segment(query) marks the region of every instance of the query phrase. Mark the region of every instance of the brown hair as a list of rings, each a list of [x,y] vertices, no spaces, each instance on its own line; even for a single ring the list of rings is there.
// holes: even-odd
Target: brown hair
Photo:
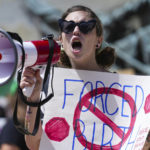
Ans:
[[[115,61],[115,49],[111,47],[107,46],[105,47],[101,47],[96,49],[96,60],[99,66],[101,66],[105,68],[107,68],[111,66]],[[96,20],[96,33],[98,37],[103,36],[103,29],[101,21],[97,16],[90,8],[80,5],[76,5],[70,8],[63,14],[61,18],[64,19],[71,13],[77,11],[84,11],[88,13],[91,18]],[[68,57],[64,51],[61,51],[60,62],[58,63],[63,65],[63,66],[71,68],[71,64]]]

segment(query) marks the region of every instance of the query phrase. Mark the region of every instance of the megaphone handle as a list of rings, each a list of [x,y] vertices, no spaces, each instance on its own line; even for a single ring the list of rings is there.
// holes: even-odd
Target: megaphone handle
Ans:
[[[30,97],[32,93],[35,86],[35,84],[31,87],[26,87],[22,89],[24,90],[22,90],[24,95],[27,97]],[[36,81],[36,79],[34,77],[34,81]]]

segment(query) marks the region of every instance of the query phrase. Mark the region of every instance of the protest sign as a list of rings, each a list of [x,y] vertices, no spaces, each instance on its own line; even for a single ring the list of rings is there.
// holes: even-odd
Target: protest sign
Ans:
[[[44,106],[45,112],[43,123],[43,133],[40,145],[40,150],[77,150],[98,150],[102,149],[107,150],[113,149],[114,150],[137,150],[142,149],[149,130],[150,118],[150,76],[126,75],[120,75],[116,73],[111,73],[79,70],[59,68],[54,68],[54,75],[53,83],[54,93],[54,97]]]

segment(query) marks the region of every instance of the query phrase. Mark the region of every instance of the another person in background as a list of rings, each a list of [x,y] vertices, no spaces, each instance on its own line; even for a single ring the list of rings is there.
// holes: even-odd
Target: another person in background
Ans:
[[[3,128],[1,133],[0,136],[0,150],[28,150],[28,149],[25,142],[24,135],[17,131],[17,129],[15,127],[12,119],[9,119],[6,124]]]
[[[3,95],[4,97],[3,99],[4,101],[7,105],[4,110],[5,114],[5,116],[3,116],[3,119],[5,119],[5,124],[2,128],[0,134],[0,150],[28,150],[27,146],[26,145],[24,135],[19,132],[14,125],[14,123],[12,119],[14,108],[14,107],[16,100],[16,95],[17,83],[18,82],[14,81],[11,86],[11,89],[9,90],[4,88],[2,89],[8,91],[4,93],[7,95]],[[18,117],[23,123],[24,118],[23,114],[25,114],[25,106],[20,100],[19,102]],[[3,94],[2,92],[1,95]],[[2,101],[1,98],[0,100]]]

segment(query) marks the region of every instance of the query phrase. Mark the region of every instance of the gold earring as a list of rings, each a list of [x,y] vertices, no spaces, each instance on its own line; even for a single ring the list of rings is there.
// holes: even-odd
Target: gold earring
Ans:
[[[61,51],[64,51],[64,48],[62,43],[61,46]]]

